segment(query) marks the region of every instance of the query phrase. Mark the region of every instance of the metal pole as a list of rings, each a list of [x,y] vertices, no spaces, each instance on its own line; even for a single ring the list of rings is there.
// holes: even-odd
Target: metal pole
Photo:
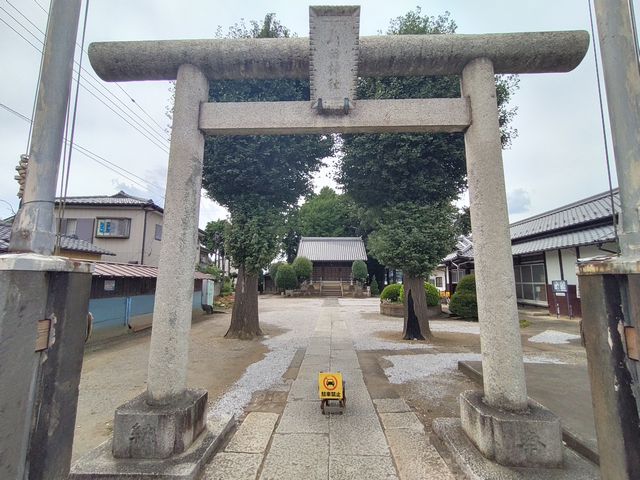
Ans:
[[[605,84],[606,89],[618,181],[620,189],[621,212],[618,222],[618,232],[622,257],[628,259],[637,259],[640,255],[640,68],[636,47],[636,40],[631,13],[631,0],[594,0]]]
[[[9,252],[32,252],[47,255],[53,254],[55,242],[54,207],[57,176],[63,142],[63,134],[72,78],[74,54],[81,4],[81,0],[52,0],[43,57],[42,73],[40,81],[29,154],[29,164],[22,204],[14,221]]]

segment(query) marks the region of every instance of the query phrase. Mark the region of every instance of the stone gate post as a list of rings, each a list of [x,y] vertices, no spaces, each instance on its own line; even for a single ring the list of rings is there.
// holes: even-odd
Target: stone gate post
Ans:
[[[471,124],[465,134],[465,142],[474,248],[476,285],[477,292],[484,386],[484,392],[466,391],[460,397],[461,422],[464,431],[484,456],[505,465],[528,467],[558,467],[562,465],[563,453],[559,419],[546,409],[529,403],[526,388],[511,249],[504,175],[493,64],[488,58],[477,58],[467,64],[462,73],[462,94],[469,99],[471,110]]]
[[[198,246],[198,225],[204,149],[204,136],[198,128],[200,104],[208,100],[208,80],[198,67],[186,64],[179,68],[176,82],[175,99],[167,180],[162,242],[156,291],[148,370],[147,390],[149,403],[155,405],[171,403],[185,391],[186,385],[189,339],[192,315],[194,275]]]

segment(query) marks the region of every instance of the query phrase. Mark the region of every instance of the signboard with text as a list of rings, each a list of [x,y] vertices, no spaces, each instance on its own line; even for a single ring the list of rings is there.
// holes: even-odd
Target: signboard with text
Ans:
[[[343,397],[343,383],[342,374],[338,372],[332,373],[323,372],[319,374],[319,395],[322,400],[341,400]]]
[[[567,293],[568,291],[568,282],[565,280],[553,280],[552,283],[552,288],[554,293]]]

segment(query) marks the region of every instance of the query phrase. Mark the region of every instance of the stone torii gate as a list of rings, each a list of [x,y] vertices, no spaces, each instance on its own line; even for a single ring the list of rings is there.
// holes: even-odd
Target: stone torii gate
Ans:
[[[204,135],[261,135],[327,133],[464,132],[475,251],[478,304],[485,391],[461,394],[462,429],[484,456],[507,466],[562,467],[563,453],[559,420],[550,411],[529,402],[526,390],[512,262],[494,75],[567,72],[578,66],[587,51],[590,35],[583,31],[471,35],[416,35],[359,37],[359,7],[310,7],[311,38],[149,41],[94,43],[89,48],[90,61],[97,74],[105,81],[177,80],[165,204],[164,236],[161,251],[146,393],[115,410],[113,448],[104,447],[76,465],[72,478],[93,478],[92,473],[102,473],[101,478],[117,478],[124,471],[149,475],[171,462],[180,462],[182,451],[197,452],[200,457],[180,478],[192,478],[211,452],[216,436],[205,428],[207,391],[186,388],[193,268],[197,245],[198,212],[202,175]],[[357,76],[424,76],[429,75],[461,75],[462,94],[461,98],[392,100],[356,100],[355,91]],[[311,78],[311,99],[307,102],[208,103],[209,82],[226,79],[271,79],[276,78]],[[162,460],[131,463],[130,458]],[[533,449],[528,447],[533,437],[537,443]]]

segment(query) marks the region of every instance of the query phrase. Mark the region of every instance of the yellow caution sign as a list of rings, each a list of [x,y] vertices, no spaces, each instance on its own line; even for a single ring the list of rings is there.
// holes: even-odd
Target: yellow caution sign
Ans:
[[[323,372],[319,374],[319,395],[322,400],[343,400],[343,383],[342,374],[338,372],[332,373]]]

